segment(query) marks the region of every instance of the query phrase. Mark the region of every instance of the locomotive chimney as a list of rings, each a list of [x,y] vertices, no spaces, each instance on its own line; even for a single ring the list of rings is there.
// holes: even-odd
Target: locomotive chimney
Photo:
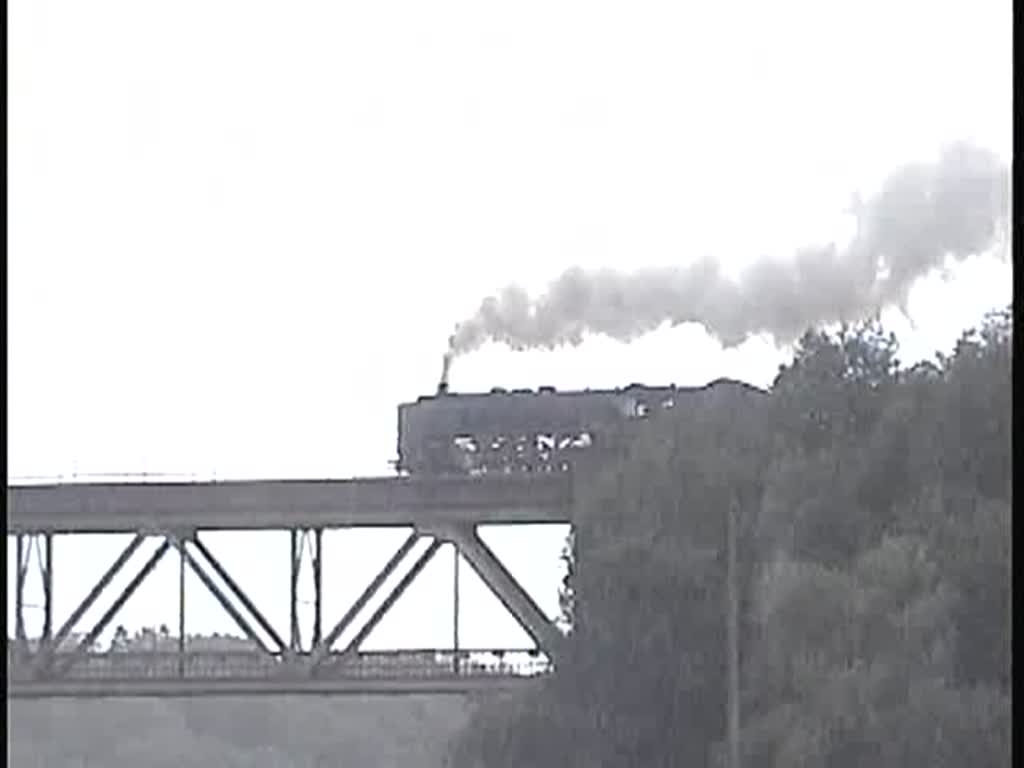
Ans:
[[[440,395],[447,394],[449,385],[449,374],[452,361],[452,351],[445,352],[443,359],[443,364],[441,376],[437,388],[437,394]]]

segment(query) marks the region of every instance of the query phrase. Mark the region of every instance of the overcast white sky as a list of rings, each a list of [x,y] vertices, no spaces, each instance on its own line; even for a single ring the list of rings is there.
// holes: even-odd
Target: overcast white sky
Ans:
[[[447,334],[485,295],[513,279],[538,288],[566,267],[683,264],[709,254],[738,269],[747,260],[830,234],[852,191],[868,188],[897,164],[930,156],[945,140],[970,139],[1010,156],[1011,4],[1006,0],[720,3],[480,2],[174,2],[13,0],[9,5],[8,471],[14,477],[145,471],[228,477],[332,477],[386,473],[395,443],[395,405],[434,388]],[[724,353],[698,329],[680,327],[626,346],[596,339],[575,350],[522,354],[491,348],[457,362],[453,389],[702,382],[725,375],[766,385],[785,355],[759,341]],[[915,328],[893,317],[910,359],[944,349],[986,310],[1010,301],[1009,264],[984,259],[914,291],[910,309]],[[114,555],[62,540],[61,615]],[[408,619],[397,616],[381,639],[449,633],[449,614],[410,593]],[[172,621],[174,567],[168,564],[153,589],[128,605],[122,622]],[[553,609],[558,536],[524,546],[505,538],[509,560],[547,560],[536,597]],[[266,559],[235,537],[217,545],[244,584],[270,578]],[[390,543],[356,544],[332,543],[346,579],[364,579]],[[283,616],[287,542],[279,533],[280,588],[261,587]],[[191,629],[229,626],[210,608]],[[425,583],[436,592],[451,562]]]

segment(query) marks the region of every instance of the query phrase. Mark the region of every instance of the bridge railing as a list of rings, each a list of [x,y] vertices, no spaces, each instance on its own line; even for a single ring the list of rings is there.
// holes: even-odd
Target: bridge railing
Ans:
[[[68,652],[55,653],[49,669],[65,670],[60,678],[71,680],[134,680],[184,678],[199,679],[278,679],[298,676],[324,678],[369,679],[401,679],[521,677],[544,675],[550,671],[550,662],[537,652],[514,650],[461,651],[427,650],[364,652],[353,654],[331,654],[314,671],[309,653],[286,656],[250,651],[188,651],[182,655],[172,651],[114,651],[86,654],[76,659]],[[33,655],[26,657],[11,656],[8,665],[8,680],[27,682],[39,678]]]

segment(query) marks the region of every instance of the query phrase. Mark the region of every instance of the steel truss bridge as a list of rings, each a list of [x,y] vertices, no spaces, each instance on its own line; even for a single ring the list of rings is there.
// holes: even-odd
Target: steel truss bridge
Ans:
[[[479,524],[571,523],[572,480],[568,474],[381,478],[322,481],[255,481],[199,483],[91,483],[9,486],[7,490],[7,531],[16,537],[15,638],[8,646],[8,698],[289,694],[458,693],[525,686],[553,671],[565,642],[563,634],[545,615],[476,532]],[[513,653],[446,650],[363,652],[361,645],[445,542],[452,544],[533,639],[538,649],[517,660]],[[290,582],[291,631],[286,641],[268,621],[255,598],[244,591],[203,540],[207,531],[288,530],[291,537]],[[156,652],[97,651],[97,640],[161,560],[171,552],[181,560],[177,647]],[[323,616],[322,543],[324,530],[406,526],[413,531],[341,617]],[[135,533],[134,537],[60,627],[53,624],[54,534]],[[184,572],[190,568],[243,632],[252,650],[195,650],[186,645]],[[156,538],[160,544],[92,627],[76,632],[86,613],[96,604],[145,541]],[[422,539],[430,542],[347,645],[338,650],[335,645]],[[306,566],[312,570],[314,617],[309,648],[304,650],[300,637],[298,577]],[[25,589],[30,574],[42,581],[43,624],[40,637],[27,637]]]

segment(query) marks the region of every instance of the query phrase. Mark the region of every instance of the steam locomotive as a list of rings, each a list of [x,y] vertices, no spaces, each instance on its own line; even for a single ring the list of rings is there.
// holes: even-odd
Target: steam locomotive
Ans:
[[[437,394],[398,406],[398,459],[395,466],[401,474],[473,474],[526,472],[567,472],[579,458],[614,449],[623,426],[632,420],[650,418],[663,411],[681,407],[696,407],[707,402],[709,397],[728,396],[758,390],[740,382],[721,379],[703,387],[649,386],[635,384],[619,389],[571,391],[560,392],[545,386],[536,391],[494,389],[489,393],[449,394],[444,375]]]

